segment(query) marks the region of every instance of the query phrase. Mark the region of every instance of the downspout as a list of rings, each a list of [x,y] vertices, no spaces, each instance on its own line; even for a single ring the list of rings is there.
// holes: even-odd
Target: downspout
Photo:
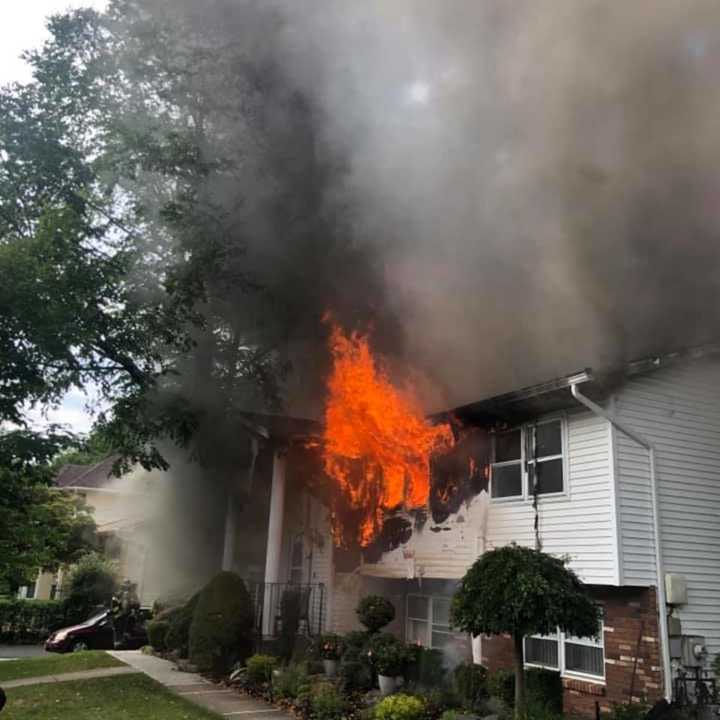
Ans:
[[[578,388],[578,383],[570,383],[571,393],[576,400],[596,415],[603,418],[620,431],[648,451],[652,506],[653,528],[655,551],[655,568],[657,580],[657,597],[659,628],[663,669],[664,696],[668,702],[672,702],[671,673],[667,616],[667,608],[660,533],[658,489],[657,485],[655,459],[655,449],[653,444],[643,436],[620,422],[600,406],[582,394]]]

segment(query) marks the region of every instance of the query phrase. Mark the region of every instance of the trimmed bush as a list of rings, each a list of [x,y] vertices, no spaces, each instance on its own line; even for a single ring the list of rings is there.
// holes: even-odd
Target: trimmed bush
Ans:
[[[253,610],[251,599],[241,578],[232,572],[220,572],[199,593],[189,632],[189,658],[201,670],[219,675],[227,672],[236,661],[242,661],[249,655],[252,644]]]
[[[250,657],[247,661],[247,676],[249,681],[253,684],[258,686],[271,681],[273,671],[277,666],[279,662],[279,658],[269,655],[257,654]]]
[[[68,619],[73,622],[81,622],[87,619],[100,607],[110,608],[113,596],[118,588],[117,576],[115,566],[105,558],[95,553],[91,553],[81,558],[72,568],[63,586]]]
[[[159,652],[164,652],[167,648],[167,636],[170,626],[169,620],[157,619],[147,623],[147,633],[149,642],[153,649]]]
[[[189,652],[189,643],[190,629],[199,597],[199,593],[195,593],[185,604],[178,608],[174,608],[168,618],[169,626],[166,638],[166,645],[168,650],[177,651],[181,657],[186,658]]]
[[[11,644],[34,643],[45,639],[54,631],[68,624],[66,620],[66,607],[64,601],[48,601],[17,599],[0,600],[0,642]]]
[[[546,708],[550,712],[558,714],[562,713],[562,706],[563,690],[560,675],[557,671],[539,668],[530,668],[525,671],[527,701],[529,705]],[[510,670],[498,670],[488,676],[487,681],[487,687],[489,694],[499,698],[510,708],[514,707],[515,683],[514,672]]]
[[[330,683],[322,683],[314,687],[311,703],[312,713],[315,720],[337,720],[342,717],[347,708],[347,704],[345,700],[338,692],[334,685]]]
[[[367,662],[342,658],[339,668],[339,675],[344,693],[355,692],[364,692],[373,688],[373,674],[371,665]]]
[[[395,609],[392,603],[385,598],[379,595],[369,595],[362,598],[357,606],[356,613],[361,624],[366,627],[370,633],[374,633],[378,632],[395,618]]]
[[[487,694],[486,684],[487,676],[487,669],[480,665],[471,663],[464,663],[457,665],[453,672],[453,681],[455,689],[464,707],[471,709],[475,709],[479,703]]]
[[[425,688],[441,687],[445,681],[446,671],[444,664],[442,651],[436,649],[426,648],[416,645],[407,645],[408,664],[406,671],[406,679],[410,682]]]
[[[403,694],[396,694],[385,698],[376,705],[373,716],[375,720],[422,720],[425,710],[425,703],[419,698],[414,696]]]
[[[369,644],[369,657],[377,673],[381,675],[394,677],[403,673],[408,657],[409,652],[404,643],[390,633],[380,633],[373,636]]]

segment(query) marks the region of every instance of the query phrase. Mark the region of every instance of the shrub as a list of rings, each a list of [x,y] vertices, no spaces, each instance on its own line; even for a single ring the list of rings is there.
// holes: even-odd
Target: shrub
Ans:
[[[347,704],[343,697],[339,694],[335,686],[330,683],[321,683],[314,688],[311,702],[312,714],[316,720],[338,720],[344,713],[347,708]]]
[[[150,645],[157,651],[162,652],[167,649],[167,637],[170,624],[168,620],[161,619],[157,619],[147,623],[147,632]]]
[[[178,608],[174,608],[168,619],[169,625],[168,631],[166,637],[166,643],[167,649],[177,651],[183,658],[188,656],[189,650],[189,643],[190,629],[199,597],[199,593],[195,593],[185,604]]]
[[[403,694],[397,694],[385,698],[376,705],[374,712],[374,716],[375,720],[422,720],[425,710],[425,703],[419,698],[414,696]]]
[[[271,682],[273,670],[277,667],[279,661],[278,658],[270,655],[257,654],[250,657],[247,661],[247,675],[250,682],[255,685]]]
[[[360,660],[345,660],[344,657],[339,666],[339,675],[343,691],[347,693],[356,692],[364,692],[373,688],[373,677],[372,668],[369,662],[364,662]]]
[[[369,657],[378,674],[386,676],[395,676],[399,675],[403,672],[408,656],[408,651],[405,645],[396,637],[388,633],[381,633],[374,636],[369,643]]]
[[[716,678],[720,678],[720,653],[715,655],[715,656],[711,664],[711,668]]]
[[[234,662],[244,659],[249,653],[252,643],[253,609],[250,597],[241,578],[232,572],[222,572],[217,575],[200,591],[190,627],[189,640],[189,658],[202,671],[208,671],[217,674],[227,672]]]
[[[463,663],[456,666],[453,672],[453,683],[459,697],[464,707],[471,709],[475,709],[486,694],[487,669],[480,665],[471,663]]]
[[[67,606],[68,618],[72,621],[82,622],[89,617],[100,607],[110,608],[112,598],[118,587],[115,565],[98,554],[90,553],[79,560],[71,569],[63,586],[63,592]]]
[[[343,642],[341,636],[331,633],[320,636],[318,644],[318,652],[321,659],[326,660],[336,660],[341,657],[343,649]]]
[[[561,678],[558,672],[540,668],[533,668],[525,670],[527,699],[528,705],[543,706],[553,713],[561,713],[563,691]],[[515,691],[515,683],[514,672],[509,670],[499,670],[488,675],[487,686],[489,694],[499,698],[510,708],[514,707]]]
[[[276,697],[282,699],[293,699],[299,696],[302,687],[308,682],[308,677],[307,666],[302,663],[298,664],[291,664],[284,668],[273,681],[273,691]]]
[[[443,685],[446,673],[442,652],[437,649],[425,648],[418,645],[408,645],[407,650],[407,660],[406,679],[411,683],[427,688],[439,687]]]
[[[613,703],[611,711],[609,715],[610,720],[643,720],[646,716],[649,709],[645,704],[639,703],[628,703]]]
[[[48,637],[51,633],[67,624],[65,603],[61,601],[48,601],[17,599],[0,600],[0,643],[31,643],[38,642]]]
[[[365,631],[352,631],[343,636],[343,660],[353,661],[366,658],[369,643],[371,636]]]
[[[380,595],[368,595],[361,599],[356,610],[359,620],[367,629],[371,633],[377,632],[391,622],[395,617],[395,609],[392,603]]]

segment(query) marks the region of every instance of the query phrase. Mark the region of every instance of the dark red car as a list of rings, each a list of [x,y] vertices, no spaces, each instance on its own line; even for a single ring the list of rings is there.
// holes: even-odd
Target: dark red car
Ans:
[[[127,631],[123,632],[121,637],[117,638],[112,616],[108,610],[103,610],[93,615],[86,621],[80,624],[60,629],[54,632],[45,643],[45,650],[52,652],[64,653],[88,650],[127,649],[137,649],[148,643],[144,621],[147,617],[147,613],[142,613],[141,621],[133,623]]]

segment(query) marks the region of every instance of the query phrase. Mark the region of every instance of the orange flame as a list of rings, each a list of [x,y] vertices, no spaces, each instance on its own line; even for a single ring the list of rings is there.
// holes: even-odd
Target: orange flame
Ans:
[[[330,339],[333,367],[327,384],[328,388],[324,419],[323,463],[325,471],[337,484],[350,505],[361,514],[359,543],[366,547],[382,528],[384,513],[402,506],[409,510],[428,505],[430,483],[430,458],[433,452],[452,446],[453,436],[449,425],[432,425],[425,420],[419,402],[411,391],[400,391],[392,385],[385,370],[377,364],[371,353],[367,336],[355,332],[348,336],[337,325],[333,325]]]

